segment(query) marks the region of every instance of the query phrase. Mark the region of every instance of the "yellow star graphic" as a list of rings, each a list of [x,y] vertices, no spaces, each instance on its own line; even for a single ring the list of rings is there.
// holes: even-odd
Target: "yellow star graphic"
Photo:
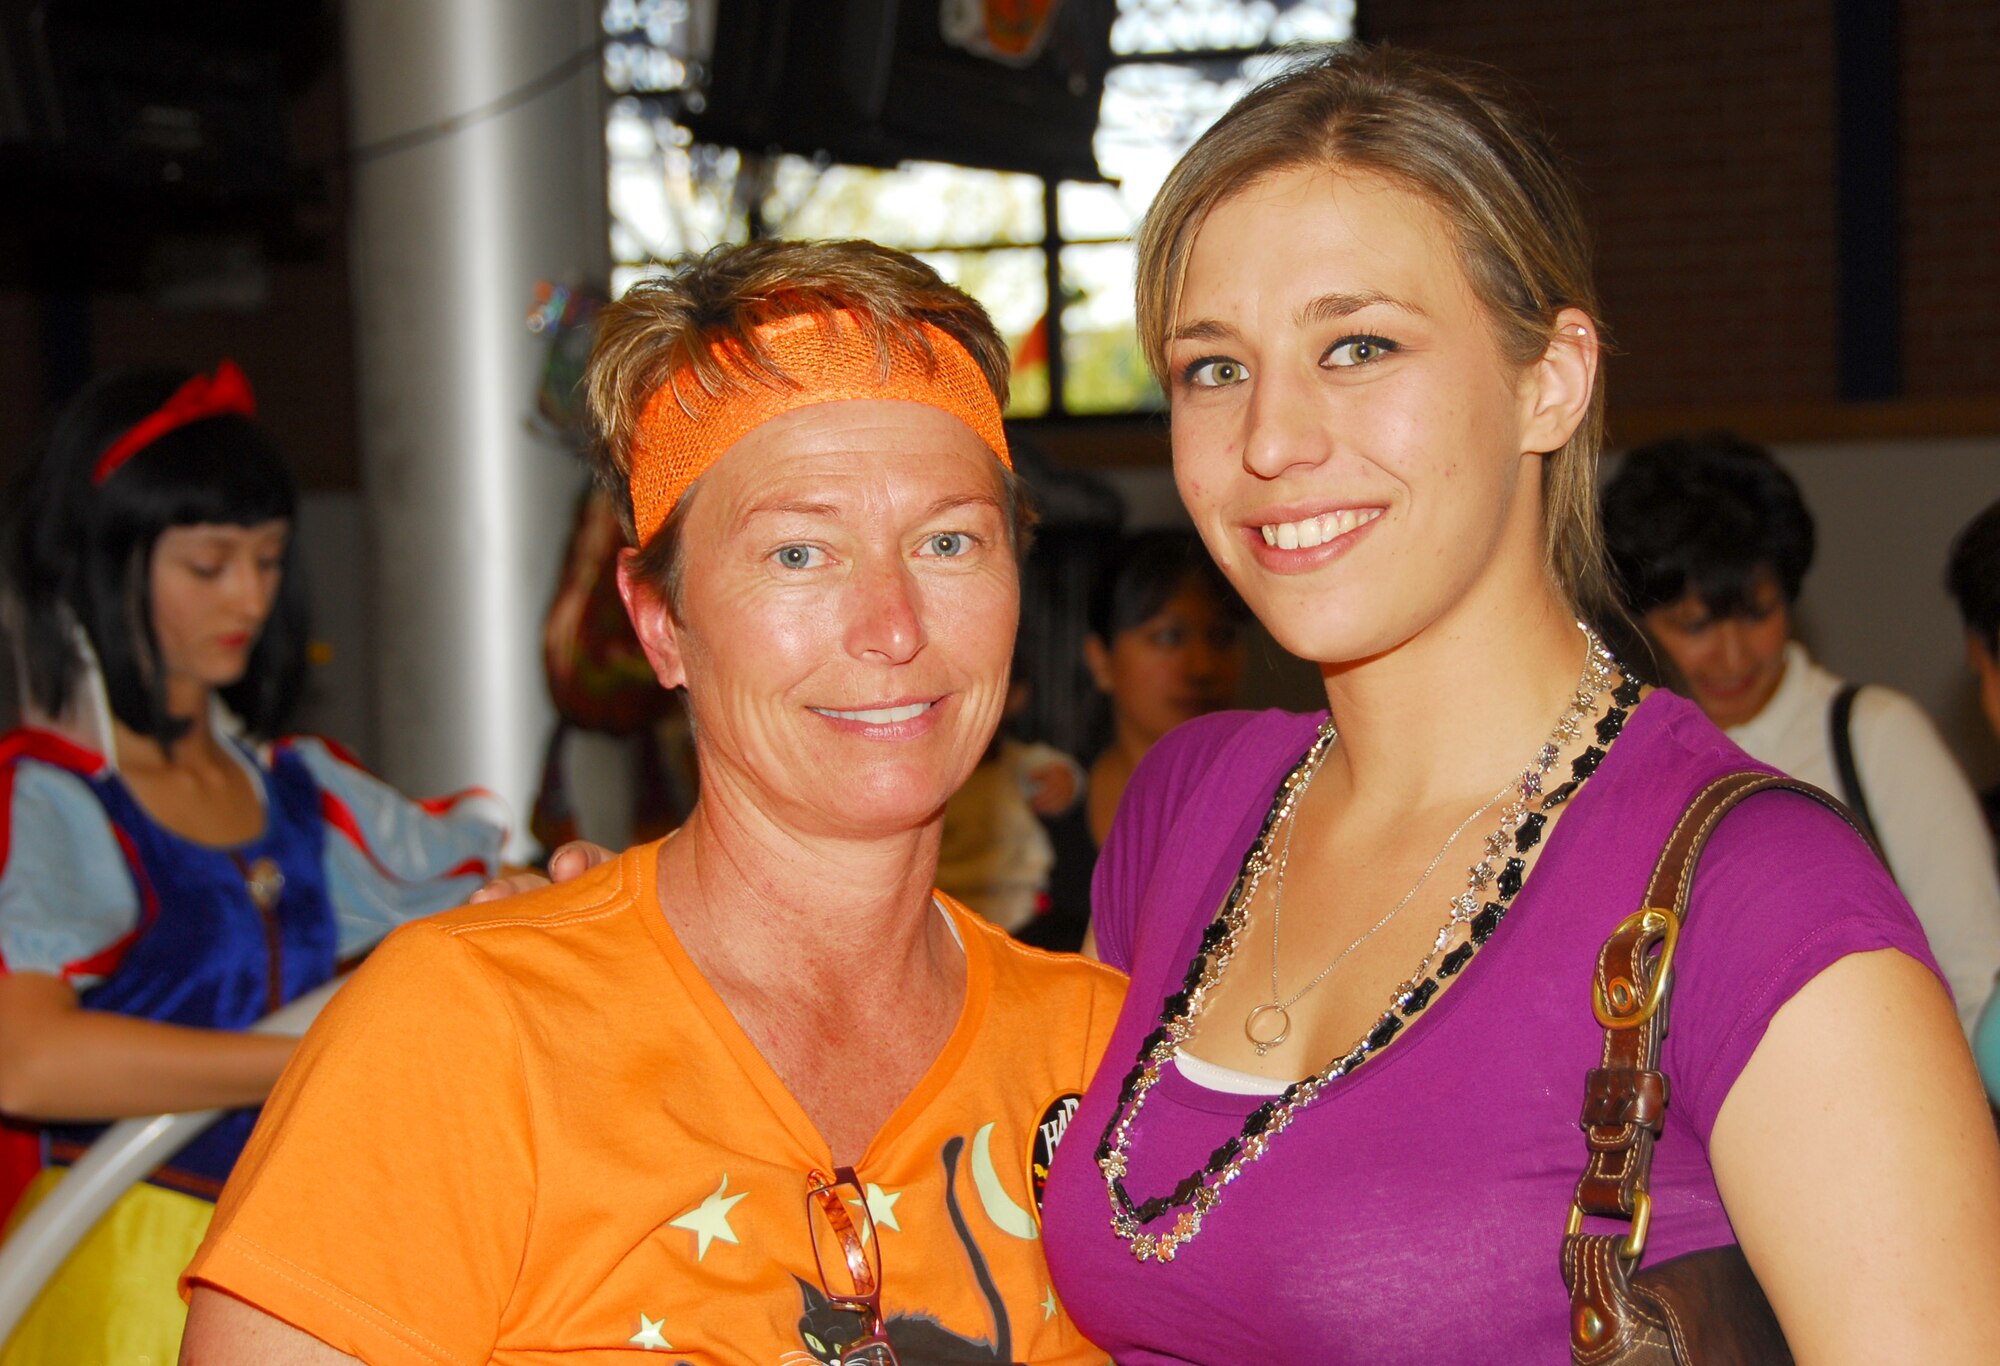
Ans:
[[[894,1206],[902,1197],[902,1192],[887,1193],[878,1185],[871,1182],[866,1185],[866,1202],[871,1224],[900,1232],[900,1226],[894,1211]],[[870,1223],[863,1223],[862,1230],[864,1247],[868,1240]],[[849,1205],[859,1208],[862,1202],[849,1200]]]
[[[1046,1287],[1047,1292],[1045,1300],[1039,1305],[1045,1310],[1045,1321],[1052,1319],[1058,1311],[1058,1304],[1051,1285]]]
[[[647,1350],[671,1350],[671,1344],[666,1341],[661,1333],[664,1320],[652,1320],[642,1312],[639,1316],[641,1325],[640,1331],[628,1339],[629,1343]]]
[[[729,1211],[748,1194],[725,1196],[729,1179],[725,1173],[718,1188],[695,1208],[669,1221],[671,1226],[688,1230],[697,1234],[697,1261],[702,1260],[711,1241],[718,1238],[730,1244],[738,1244],[738,1239],[729,1223]]]

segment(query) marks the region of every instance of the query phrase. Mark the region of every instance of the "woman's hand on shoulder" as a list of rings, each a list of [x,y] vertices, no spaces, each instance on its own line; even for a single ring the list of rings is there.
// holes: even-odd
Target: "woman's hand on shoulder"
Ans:
[[[513,869],[480,887],[469,899],[474,904],[493,901],[567,882],[616,857],[614,852],[603,846],[585,841],[572,841],[558,847],[549,859],[547,876],[532,869]]]
[[[1843,957],[1818,975],[1781,1008],[1723,1102],[1710,1137],[1710,1157],[1728,1215],[1800,1363],[2000,1362],[2000,1142],[1953,1008],[1938,981],[1922,964],[1892,949]]]

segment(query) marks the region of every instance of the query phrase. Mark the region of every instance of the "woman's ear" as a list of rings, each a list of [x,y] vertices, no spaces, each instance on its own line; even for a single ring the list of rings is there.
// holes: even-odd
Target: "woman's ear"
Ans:
[[[1600,349],[1595,322],[1580,309],[1566,308],[1558,313],[1554,331],[1543,356],[1532,364],[1523,397],[1527,408],[1523,450],[1540,454],[1558,450],[1566,444],[1588,412],[1600,360]]]
[[[1109,650],[1104,642],[1094,633],[1085,634],[1082,645],[1083,659],[1098,690],[1108,695],[1112,692]]]
[[[628,547],[619,552],[616,569],[617,587],[637,637],[660,683],[667,688],[685,686],[686,678],[681,644],[679,637],[680,625],[675,619],[666,589],[641,573],[638,567],[639,551]]]

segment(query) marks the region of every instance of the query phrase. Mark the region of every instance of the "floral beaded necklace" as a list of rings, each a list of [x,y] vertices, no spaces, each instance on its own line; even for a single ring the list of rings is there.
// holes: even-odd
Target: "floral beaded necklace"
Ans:
[[[1466,889],[1451,898],[1451,914],[1414,976],[1394,989],[1389,1005],[1350,1051],[1251,1110],[1238,1134],[1216,1148],[1203,1168],[1183,1178],[1168,1194],[1135,1201],[1125,1185],[1133,1128],[1150,1092],[1185,1040],[1239,946],[1259,886],[1273,865],[1273,846],[1280,828],[1288,831],[1300,799],[1337,735],[1330,716],[1310,748],[1281,782],[1220,912],[1205,929],[1180,988],[1163,1001],[1159,1024],[1140,1044],[1138,1060],[1125,1079],[1094,1154],[1110,1195],[1112,1229],[1139,1262],[1173,1262],[1179,1247],[1192,1240],[1224,1192],[1296,1116],[1341,1078],[1357,1071],[1388,1044],[1489,941],[1524,882],[1527,855],[1540,843],[1550,813],[1571,799],[1597,768],[1641,697],[1639,683],[1619,673],[1616,663],[1593,631],[1579,622],[1588,643],[1584,670],[1560,720],[1515,785],[1515,796],[1467,874]],[[1579,737],[1607,687],[1613,704],[1594,726],[1593,741],[1571,762],[1569,779],[1544,793],[1543,784],[1565,745]],[[1172,1214],[1171,1227],[1147,1230]]]

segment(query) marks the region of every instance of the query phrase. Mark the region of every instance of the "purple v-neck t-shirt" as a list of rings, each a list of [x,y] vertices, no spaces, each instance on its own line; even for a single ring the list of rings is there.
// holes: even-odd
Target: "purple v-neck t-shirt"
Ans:
[[[1587,1151],[1578,1124],[1586,1070],[1598,1064],[1603,1036],[1588,1003],[1595,957],[1613,925],[1640,905],[1646,880],[1685,802],[1712,776],[1756,765],[1683,699],[1658,691],[1642,703],[1560,821],[1505,920],[1464,973],[1379,1059],[1328,1089],[1231,1185],[1172,1264],[1139,1264],[1110,1230],[1110,1204],[1093,1156],[1120,1085],[1236,874],[1279,781],[1307,749],[1322,715],[1224,713],[1188,724],[1158,744],[1132,779],[1097,870],[1093,903],[1099,951],[1134,980],[1110,1048],[1056,1161],[1043,1212],[1047,1256],[1061,1300],[1088,1336],[1122,1363],[1565,1362],[1568,1300],[1559,1269],[1560,1237]],[[1734,1240],[1705,1152],[1717,1111],[1776,1011],[1818,972],[1849,953],[1893,947],[1936,969],[1913,913],[1867,846],[1832,813],[1793,793],[1755,796],[1716,829],[1696,877],[1663,1058],[1672,1096],[1651,1179],[1654,1213],[1646,1263]],[[1208,1091],[1170,1070],[1150,1095],[1135,1128],[1127,1186],[1138,1200],[1168,1192],[1238,1128],[1259,1099]]]

